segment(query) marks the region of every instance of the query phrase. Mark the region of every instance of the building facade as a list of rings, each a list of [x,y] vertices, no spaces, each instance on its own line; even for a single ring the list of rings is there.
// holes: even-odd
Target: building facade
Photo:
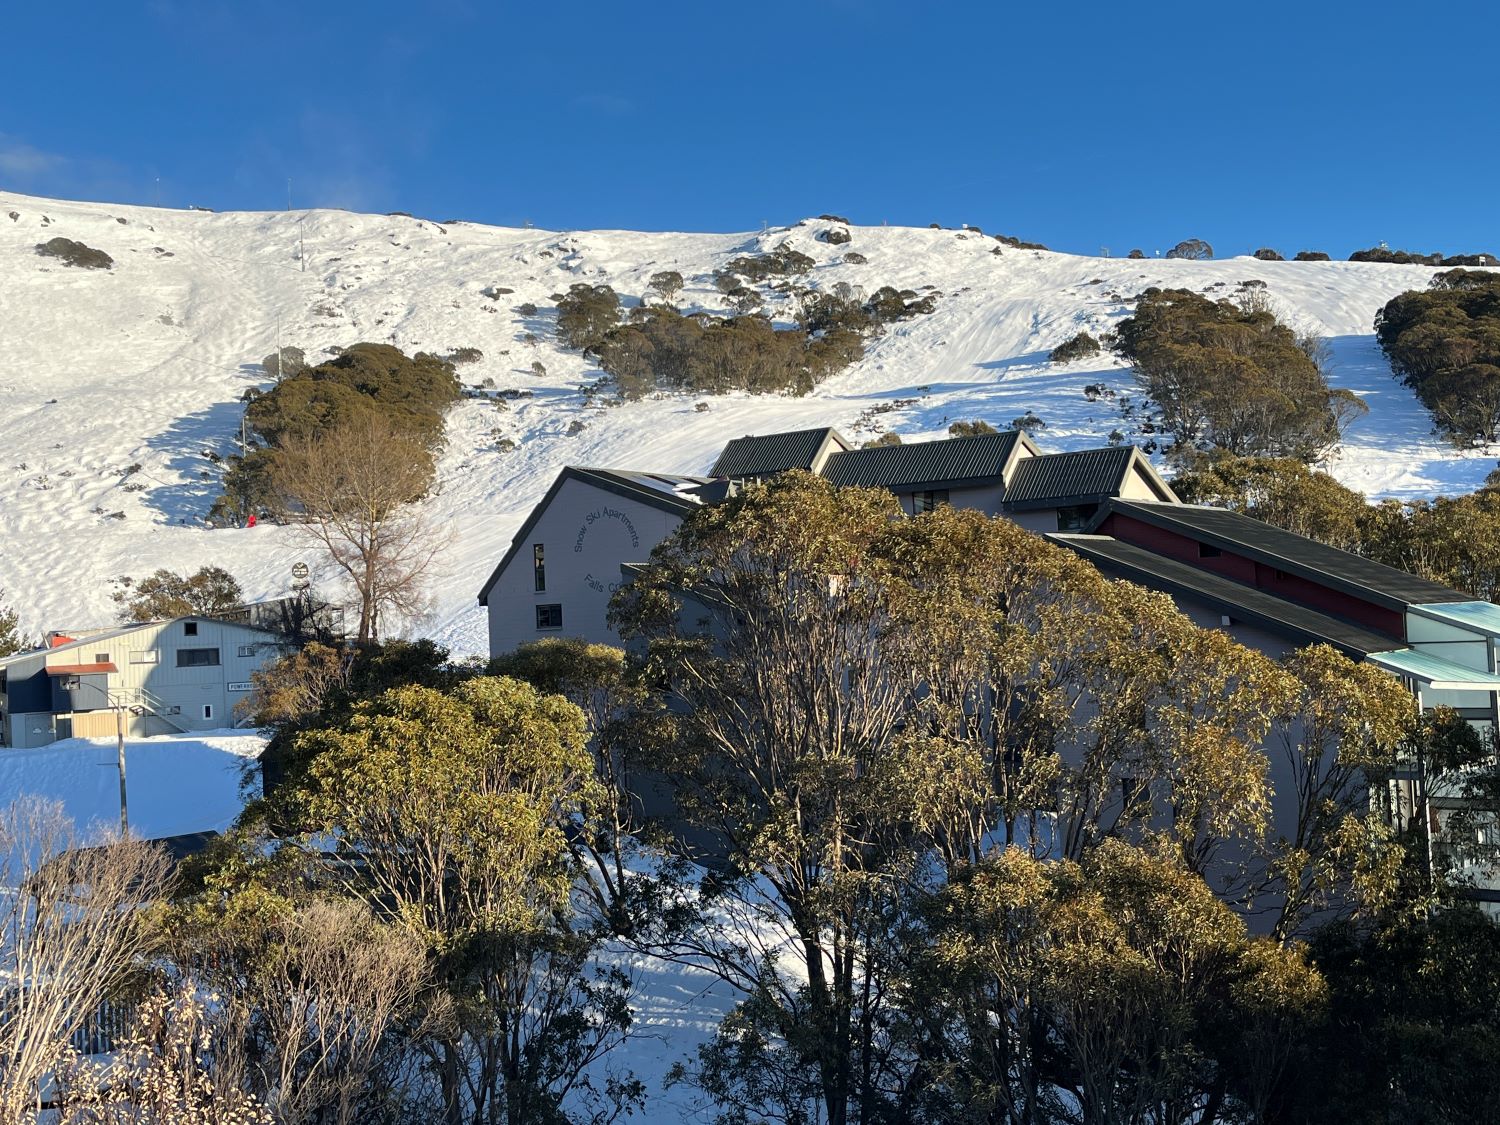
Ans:
[[[620,643],[605,617],[609,597],[622,581],[622,569],[645,562],[651,550],[698,505],[715,502],[740,485],[795,469],[813,472],[838,485],[887,488],[895,494],[909,515],[947,503],[1011,517],[1030,529],[1045,533],[1084,527],[1106,501],[1123,497],[1176,504],[1176,496],[1137,449],[1127,446],[1064,454],[1044,455],[1030,437],[1020,431],[858,450],[834,428],[822,428],[731,440],[705,476],[678,476],[602,468],[566,467],[524,523],[478,596],[487,609],[491,655],[499,655],[543,636],[567,636],[603,643]]]
[[[205,617],[186,617],[109,629],[52,635],[46,648],[0,658],[0,745],[11,748],[39,747],[67,737],[113,735],[123,719],[127,736],[136,737],[217,729],[236,725],[235,706],[252,691],[251,674],[277,659],[285,649],[280,635],[246,625]]]
[[[1022,432],[859,449],[831,428],[736,439],[730,442],[704,477],[667,476],[606,469],[566,468],[529,517],[479,595],[488,610],[491,653],[497,656],[546,635],[620,644],[606,617],[609,596],[694,507],[715,502],[743,484],[797,468],[815,473],[837,485],[888,488],[911,515],[948,503],[1003,516],[1092,562],[1101,572],[1167,594],[1196,625],[1225,631],[1240,643],[1277,659],[1310,644],[1326,644],[1399,678],[1423,706],[1451,706],[1482,733],[1500,730],[1500,606],[1224,509],[1182,503],[1139,450],[1126,446],[1046,455]],[[1437,791],[1417,802],[1418,778],[1397,779],[1409,816],[1440,824],[1459,800]],[[1297,784],[1288,763],[1273,756],[1271,765],[1277,823],[1291,812]],[[1495,873],[1483,872],[1476,879],[1481,888],[1495,885]]]

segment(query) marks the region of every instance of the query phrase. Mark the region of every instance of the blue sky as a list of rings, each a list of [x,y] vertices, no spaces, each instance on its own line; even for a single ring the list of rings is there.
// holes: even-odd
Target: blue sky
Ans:
[[[0,99],[0,188],[34,194],[229,210],[284,208],[290,177],[294,207],[331,206],[544,227],[743,230],[831,211],[863,223],[974,225],[1078,252],[1164,250],[1183,237],[1205,237],[1224,256],[1264,246],[1325,249],[1338,257],[1381,240],[1410,249],[1499,252],[1500,92],[1492,61],[1500,17],[1492,4],[1322,0],[1251,3],[1046,3],[844,0],[728,4],[669,0],[512,4],[503,0],[418,3],[70,3],[10,5],[2,24],[10,47]]]

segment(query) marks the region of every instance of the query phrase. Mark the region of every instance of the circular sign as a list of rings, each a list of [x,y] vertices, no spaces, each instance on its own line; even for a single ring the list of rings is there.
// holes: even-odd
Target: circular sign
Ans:
[[[306,563],[302,562],[296,562],[291,569],[292,578],[299,580],[306,579],[309,573],[309,569]]]

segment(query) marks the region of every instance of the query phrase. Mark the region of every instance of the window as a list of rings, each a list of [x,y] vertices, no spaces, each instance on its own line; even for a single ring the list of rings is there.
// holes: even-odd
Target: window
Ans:
[[[110,662],[110,654],[107,652],[96,652],[94,662],[98,664],[105,664]]]
[[[220,650],[216,648],[186,648],[177,650],[176,657],[176,666],[180,668],[218,666],[220,662]]]
[[[210,721],[213,717],[213,707],[210,703],[203,705],[203,718]]]
[[[133,650],[130,655],[130,664],[155,664],[159,663],[159,652],[155,650]]]
[[[193,621],[184,622],[183,629],[185,636],[198,636],[198,623]]]
[[[949,503],[949,492],[945,490],[937,490],[912,493],[912,513],[917,514],[934,511],[936,507]]]
[[[256,645],[238,645],[236,653],[237,657],[244,658],[254,657],[256,654]]]
[[[545,591],[546,587],[545,579],[544,544],[536,544],[533,548],[534,588],[537,592]]]
[[[1220,548],[1206,544],[1198,543],[1198,556],[1201,558],[1219,558],[1221,554]]]
[[[563,626],[562,607],[559,603],[536,606],[536,620],[538,629],[557,629]]]
[[[1059,531],[1075,531],[1082,530],[1087,524],[1093,510],[1089,508],[1079,507],[1064,507],[1057,510],[1057,522]]]

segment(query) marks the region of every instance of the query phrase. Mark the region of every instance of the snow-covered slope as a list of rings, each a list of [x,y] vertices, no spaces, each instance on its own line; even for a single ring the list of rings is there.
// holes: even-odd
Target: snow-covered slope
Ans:
[[[1046,352],[1081,329],[1098,332],[1128,313],[1127,298],[1154,284],[1233,295],[1245,280],[1261,279],[1282,316],[1331,340],[1335,383],[1356,390],[1372,408],[1331,468],[1343,481],[1377,495],[1414,496],[1473,488],[1494,464],[1491,455],[1457,453],[1433,437],[1427,413],[1392,377],[1371,336],[1374,313],[1391,295],[1428,284],[1430,268],[1371,264],[1101,259],[1003,247],[976,232],[855,226],[848,246],[820,241],[828,221],[741,235],[536,231],[330,211],[221,214],[54,201],[0,193],[0,587],[33,631],[109,621],[114,578],[215,563],[232,570],[254,598],[285,593],[294,561],[318,562],[279,528],[209,529],[201,521],[218,489],[217,458],[236,449],[242,393],[265,382],[257,362],[280,343],[301,346],[315,363],[331,345],[388,341],[410,352],[481,348],[484,359],[459,368],[463,382],[532,392],[502,412],[488,397],[466,400],[452,411],[432,516],[446,538],[430,618],[411,627],[465,652],[482,652],[485,632],[475,593],[526,513],[564,463],[701,473],[725,441],[742,434],[833,423],[856,437],[891,428],[907,436],[940,436],[952,420],[981,417],[1001,426],[1030,410],[1047,423],[1039,438],[1048,450],[1098,445],[1122,422],[1112,404],[1085,398],[1088,383],[1127,389],[1131,378],[1107,356],[1054,368]],[[588,405],[580,388],[599,372],[552,341],[552,295],[576,281],[608,282],[632,305],[654,271],[676,269],[689,280],[678,304],[723,309],[710,272],[729,258],[786,242],[817,260],[810,283],[938,290],[936,312],[896,326],[869,346],[866,358],[804,399],[724,395],[697,411],[694,398],[668,397],[621,406]],[[110,271],[84,271],[35,254],[35,245],[59,234],[107,251],[116,263]],[[536,317],[514,311],[525,302],[540,307]],[[868,262],[843,263],[851,249]]]

